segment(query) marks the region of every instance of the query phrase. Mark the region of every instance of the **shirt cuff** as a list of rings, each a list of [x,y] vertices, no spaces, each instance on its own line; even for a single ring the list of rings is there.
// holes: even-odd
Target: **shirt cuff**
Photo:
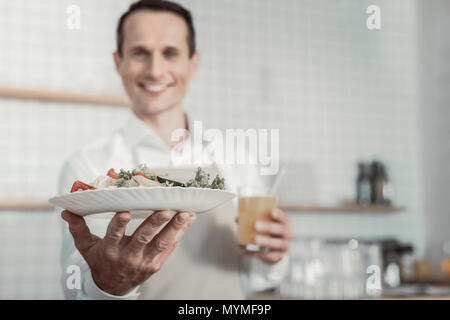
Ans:
[[[78,292],[82,294],[77,296],[77,298],[85,300],[87,299],[102,300],[135,300],[139,297],[140,293],[138,291],[141,286],[138,286],[130,292],[125,295],[121,296],[113,295],[106,292],[102,290],[97,286],[92,277],[90,270],[85,274],[87,275],[83,284],[83,289]]]

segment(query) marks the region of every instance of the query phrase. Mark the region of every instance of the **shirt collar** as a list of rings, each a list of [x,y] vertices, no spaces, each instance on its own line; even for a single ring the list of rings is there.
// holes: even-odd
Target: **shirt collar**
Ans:
[[[132,111],[130,116],[126,124],[122,129],[122,133],[124,137],[126,145],[133,148],[144,141],[148,142],[152,140],[162,142],[166,146],[159,135],[149,126],[143,121]],[[192,119],[185,113],[186,122],[188,132],[194,128],[194,123]]]

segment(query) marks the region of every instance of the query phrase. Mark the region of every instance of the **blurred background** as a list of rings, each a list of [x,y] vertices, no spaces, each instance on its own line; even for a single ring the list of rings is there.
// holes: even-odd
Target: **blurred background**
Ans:
[[[450,136],[450,74],[449,1],[387,0],[244,0],[178,0],[193,13],[202,60],[200,71],[185,100],[185,107],[193,119],[201,119],[212,128],[280,128],[280,156],[284,163],[294,156],[279,190],[281,205],[289,213],[295,236],[291,249],[291,272],[280,287],[270,294],[274,297],[313,298],[362,298],[370,296],[450,296],[449,262],[450,258],[450,211],[447,201],[450,195],[450,146],[444,138]],[[114,69],[112,53],[115,49],[115,30],[118,19],[132,1],[114,0],[70,0],[12,1],[0,0],[0,210],[0,299],[61,299],[59,255],[62,219],[45,201],[55,194],[59,171],[64,160],[76,150],[94,139],[107,136],[126,121],[130,112],[123,101],[124,91]],[[380,7],[381,29],[369,30],[366,23],[371,14],[365,12],[371,4]],[[67,26],[69,5],[81,8],[81,29],[72,29]],[[378,285],[377,271],[368,267],[376,265],[380,268],[381,291]]]

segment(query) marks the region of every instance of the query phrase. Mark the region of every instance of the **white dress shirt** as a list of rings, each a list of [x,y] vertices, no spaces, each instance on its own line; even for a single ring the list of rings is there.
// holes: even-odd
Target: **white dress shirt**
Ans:
[[[282,280],[287,272],[288,264],[288,254],[279,262],[272,265],[268,265],[255,258],[244,257],[238,253],[235,217],[237,216],[236,199],[205,214],[199,214],[196,221],[187,231],[176,248],[159,271],[125,296],[115,296],[102,291],[94,282],[88,266],[76,248],[67,224],[63,221],[63,241],[61,253],[62,273],[62,284],[66,298],[73,299],[177,299],[242,299],[250,292],[263,290],[277,286]],[[145,164],[151,169],[173,170],[191,168],[192,178],[197,167],[214,156],[206,153],[205,149],[195,151],[190,163],[174,163],[172,154],[173,150],[156,133],[132,112],[128,123],[110,137],[94,143],[73,154],[65,163],[61,171],[58,189],[59,194],[67,194],[76,179],[90,184],[97,176],[105,175],[110,168],[131,170],[139,164]],[[217,173],[225,178],[226,188],[235,193],[239,185],[256,185],[261,182],[257,167],[248,165],[232,165],[215,164],[207,167],[210,173]],[[110,220],[101,215],[84,217],[92,233],[103,237]],[[71,275],[65,272],[70,265],[78,265],[81,270],[81,289],[69,289],[66,284],[67,277]],[[131,235],[143,219],[133,219],[128,225],[126,234]],[[183,145],[191,143],[189,138]]]

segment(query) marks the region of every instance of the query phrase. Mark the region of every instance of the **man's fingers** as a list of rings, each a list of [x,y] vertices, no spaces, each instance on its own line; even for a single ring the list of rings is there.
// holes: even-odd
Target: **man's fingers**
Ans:
[[[196,217],[194,213],[185,211],[177,213],[171,220],[152,240],[147,248],[147,254],[149,259],[154,260],[155,256],[161,255],[161,259],[160,264],[164,263],[165,260],[177,245],[184,233],[191,224],[195,221]]]
[[[277,221],[285,225],[289,225],[290,223],[289,219],[285,212],[282,210],[278,208],[274,208],[271,212],[271,216],[272,220]]]
[[[69,224],[69,230],[73,237],[75,245],[82,255],[93,245],[97,242],[98,238],[90,233],[90,231],[83,217],[76,215],[71,212],[64,210],[61,214],[62,218]]]
[[[290,221],[287,215],[279,208],[276,208],[271,211],[270,216],[272,221],[257,221],[254,226],[255,230],[260,233],[255,238],[255,243],[260,246],[270,249],[269,251],[255,252],[250,252],[245,250],[241,250],[241,254],[251,257],[256,257],[267,263],[272,264],[280,261],[289,249],[290,243],[292,236],[290,225]]]
[[[255,230],[261,233],[266,233],[270,235],[280,237],[287,238],[291,238],[290,231],[286,226],[280,223],[276,222],[257,221],[255,224]]]
[[[255,237],[255,241],[257,245],[269,248],[270,249],[276,250],[287,251],[289,248],[290,241],[282,238],[267,237],[265,236],[258,235]]]
[[[124,235],[126,230],[127,225],[131,219],[131,215],[130,212],[117,212],[109,223],[104,240],[107,246],[118,246]]]
[[[164,210],[160,211],[157,211],[143,221],[140,225],[135,231],[132,236],[128,248],[131,252],[136,253],[143,250],[146,246],[152,240],[158,229],[171,219],[172,213],[168,210]]]

